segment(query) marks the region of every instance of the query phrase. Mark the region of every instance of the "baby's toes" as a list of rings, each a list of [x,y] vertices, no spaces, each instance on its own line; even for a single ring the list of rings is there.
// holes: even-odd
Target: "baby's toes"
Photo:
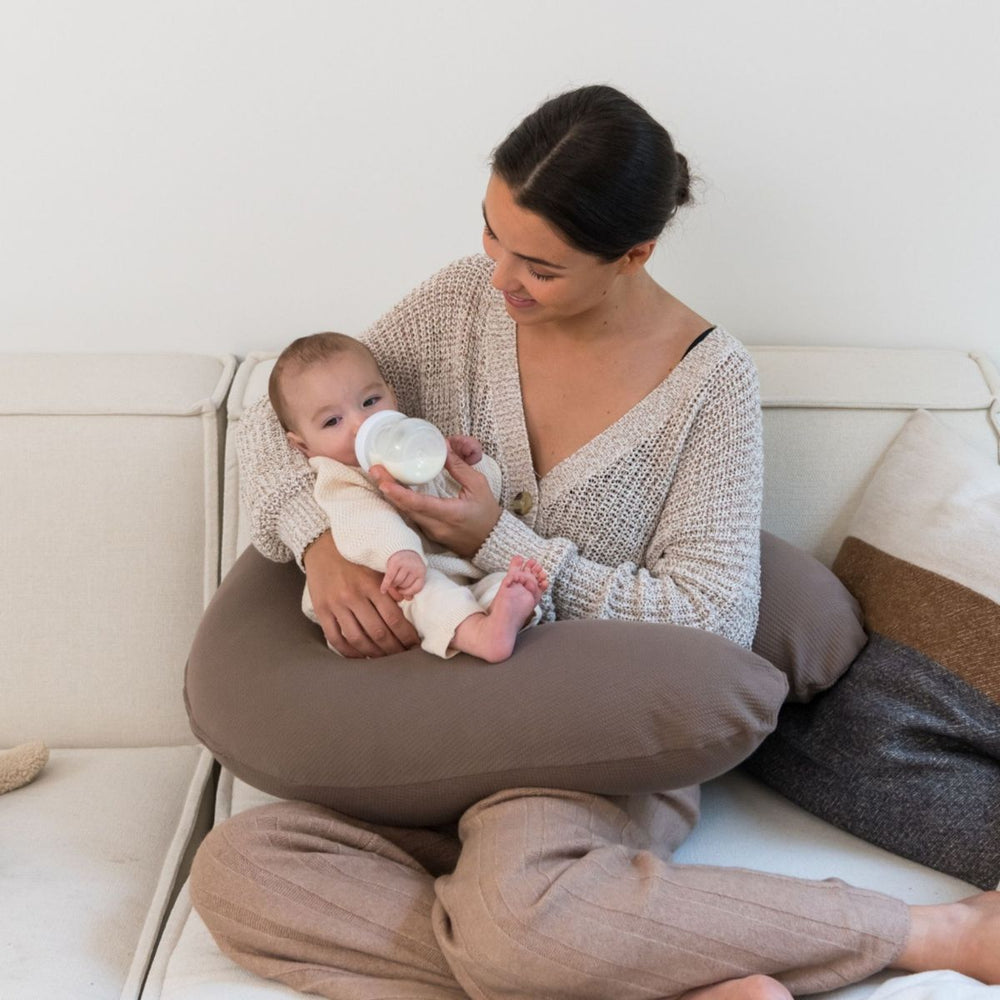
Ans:
[[[540,563],[533,559],[529,559],[525,564],[525,569],[531,573],[542,589],[546,589],[548,582],[548,577],[546,572]]]

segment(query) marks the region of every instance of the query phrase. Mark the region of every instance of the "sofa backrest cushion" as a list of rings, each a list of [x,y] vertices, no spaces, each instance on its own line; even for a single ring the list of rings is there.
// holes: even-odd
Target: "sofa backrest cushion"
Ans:
[[[962,351],[876,348],[750,347],[759,372],[764,413],[765,459],[764,527],[815,555],[831,566],[864,490],[884,453],[914,410],[924,408],[955,429],[996,462],[1000,427],[991,424],[991,405],[1000,391],[995,367],[986,359]]]
[[[6,355],[0,363],[0,571],[4,575],[0,613],[0,746],[36,739],[55,747],[141,746],[193,743],[182,700],[182,678],[188,649],[206,601],[217,586],[218,569],[221,408],[235,368],[235,359],[184,355]]]

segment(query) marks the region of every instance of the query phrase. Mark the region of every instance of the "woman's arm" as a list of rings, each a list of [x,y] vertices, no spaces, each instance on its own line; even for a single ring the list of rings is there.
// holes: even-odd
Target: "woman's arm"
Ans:
[[[296,558],[304,570],[314,611],[327,640],[345,657],[375,656],[397,652],[416,643],[418,637],[393,600],[381,591],[382,574],[351,562],[340,554],[329,531],[327,517],[314,499],[314,472],[301,454],[291,448],[266,396],[245,411],[237,432],[241,499],[249,518],[252,543],[265,556],[279,562]]]
[[[567,538],[542,538],[506,510],[473,560],[486,572],[504,567],[515,553],[537,559],[549,574],[552,611],[558,619],[593,618],[666,622],[702,628],[749,647],[754,635],[759,597],[759,540],[762,481],[761,421],[756,373],[749,359],[737,353],[728,359],[714,384],[714,395],[703,404],[687,436],[670,489],[643,564],[603,565],[580,554],[578,547]],[[608,510],[608,516],[630,517],[629,509]]]
[[[329,527],[326,516],[313,499],[314,474],[303,455],[291,447],[268,399],[264,397],[246,409],[239,423],[236,438],[240,477],[240,497],[249,519],[250,535],[253,544],[263,555],[276,562],[301,561],[304,550]]]
[[[236,437],[240,476],[240,497],[249,519],[251,541],[261,553],[274,561],[285,562],[295,558],[304,569],[303,552],[316,538],[329,529],[328,518],[313,497],[315,475],[304,456],[291,447],[267,396],[247,408],[240,421]],[[366,335],[382,366],[398,373],[404,370],[406,364],[393,356],[392,346],[402,340],[397,307],[373,326]],[[409,378],[403,386],[411,397],[415,386]],[[379,354],[391,358],[384,362]],[[396,329],[397,337],[392,336],[391,329]]]

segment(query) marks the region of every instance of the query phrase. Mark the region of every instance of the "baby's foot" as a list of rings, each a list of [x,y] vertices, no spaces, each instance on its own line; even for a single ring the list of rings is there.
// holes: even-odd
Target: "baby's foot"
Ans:
[[[532,611],[549,585],[546,571],[535,559],[526,559],[521,556],[514,556],[510,562],[507,573],[501,585],[501,589],[517,582],[534,595],[534,602]]]
[[[536,561],[517,556],[512,559],[507,572],[488,610],[483,614],[472,614],[456,628],[451,645],[457,649],[493,663],[507,659],[513,651],[518,632],[532,616],[540,598],[547,586],[547,575]]]
[[[507,572],[487,612],[488,629],[496,638],[498,659],[506,659],[512,651],[517,633],[532,616],[547,582],[541,566],[534,561],[517,556],[512,559]],[[491,656],[483,657],[492,660]]]

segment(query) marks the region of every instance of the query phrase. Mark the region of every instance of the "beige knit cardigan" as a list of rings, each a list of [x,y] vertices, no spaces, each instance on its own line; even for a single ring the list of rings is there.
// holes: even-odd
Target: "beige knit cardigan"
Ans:
[[[521,398],[516,349],[516,326],[490,282],[493,263],[482,254],[455,261],[416,289],[361,336],[375,355],[404,412],[425,417],[448,434],[473,434],[503,470],[502,517],[473,560],[485,573],[504,569],[515,553],[538,559],[552,581],[543,609],[545,619],[606,618],[674,623],[703,628],[749,647],[755,633],[759,595],[759,539],[762,480],[761,420],[757,375],[748,352],[719,327],[693,349],[664,380],[626,414],[539,479],[533,469]],[[301,455],[290,448],[266,397],[243,413],[238,438],[242,496],[257,549],[276,562],[299,558],[306,546],[328,526],[313,498],[313,471]]]

